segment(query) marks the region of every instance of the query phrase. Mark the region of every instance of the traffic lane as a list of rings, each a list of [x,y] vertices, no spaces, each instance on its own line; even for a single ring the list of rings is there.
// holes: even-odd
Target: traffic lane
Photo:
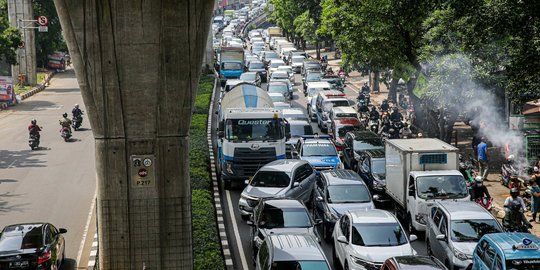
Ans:
[[[91,203],[95,193],[96,183],[94,156],[94,142],[91,129],[85,116],[82,130],[74,132],[71,142],[64,142],[59,133],[60,127],[58,122],[64,112],[70,113],[72,107],[77,103],[85,110],[73,70],[69,70],[64,73],[59,73],[52,79],[49,87],[18,105],[0,113],[0,168],[2,172],[0,179],[0,226],[28,222],[50,222],[58,227],[66,228],[68,231],[64,236],[66,240],[66,257],[72,260],[77,258]],[[33,151],[28,146],[27,126],[32,118],[37,119],[38,125],[43,127],[40,149]]]

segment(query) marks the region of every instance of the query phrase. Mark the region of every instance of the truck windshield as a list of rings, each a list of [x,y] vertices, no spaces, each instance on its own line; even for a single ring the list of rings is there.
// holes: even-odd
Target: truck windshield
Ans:
[[[512,260],[507,260],[506,263],[506,269],[511,270],[535,270],[540,269],[540,259],[516,259]]]
[[[275,119],[228,119],[226,122],[226,139],[233,141],[264,141],[279,140],[284,138],[284,126],[281,119]]]
[[[224,62],[222,65],[222,69],[225,70],[242,70],[242,64],[234,62]]]
[[[465,198],[468,194],[468,190],[465,181],[463,177],[459,175],[430,175],[428,176],[421,176],[417,178],[417,193],[420,198],[427,199],[461,198]]]
[[[493,233],[501,232],[500,228],[495,219],[488,219],[486,220],[455,220],[451,222],[451,237],[453,241],[462,242],[478,242],[481,237],[486,234]]]

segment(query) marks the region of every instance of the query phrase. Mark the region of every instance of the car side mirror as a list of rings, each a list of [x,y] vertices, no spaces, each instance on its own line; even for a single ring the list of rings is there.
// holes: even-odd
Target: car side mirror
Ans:
[[[298,182],[294,182],[293,185],[294,188],[299,186],[301,184]]]
[[[344,244],[348,244],[348,242],[345,236],[342,235],[338,237],[337,240],[339,242]]]
[[[409,188],[408,195],[409,196],[415,197],[415,189],[413,188]]]
[[[63,234],[68,232],[67,231],[65,228],[59,228],[58,232],[59,230],[59,234]]]
[[[375,194],[374,196],[373,194],[373,200],[375,201],[379,201],[380,199],[380,195],[379,194]]]
[[[248,179],[243,182],[247,185],[248,185],[250,180]]]
[[[436,239],[442,241],[446,241],[446,236],[443,234],[438,234],[440,235],[436,235]]]
[[[315,225],[320,225],[324,222],[320,219],[316,219],[315,221]]]
[[[409,241],[412,242],[416,241],[418,238],[416,235],[412,234],[409,236]]]

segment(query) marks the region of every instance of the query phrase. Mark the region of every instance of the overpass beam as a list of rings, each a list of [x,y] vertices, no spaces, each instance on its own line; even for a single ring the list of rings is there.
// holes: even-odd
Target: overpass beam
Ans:
[[[208,36],[213,0],[162,0],[144,1],[120,0],[55,0],[56,6],[86,107],[96,143],[96,165],[98,180],[97,214],[99,242],[99,267],[104,270],[161,269],[192,269],[191,195],[188,167],[188,133],[203,55]],[[153,162],[149,166],[138,164],[134,158],[140,155],[150,157]],[[145,178],[136,175],[144,168],[148,169]],[[152,180],[142,186],[136,179]]]

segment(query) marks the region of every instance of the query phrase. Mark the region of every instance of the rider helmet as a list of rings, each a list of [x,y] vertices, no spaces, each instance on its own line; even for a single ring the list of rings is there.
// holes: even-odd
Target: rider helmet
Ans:
[[[510,193],[512,197],[512,198],[516,198],[519,194],[519,189],[517,187],[513,187],[510,191]]]
[[[63,116],[65,118],[69,115],[66,113],[64,113]]]
[[[481,186],[483,184],[483,180],[482,176],[476,176],[475,178],[475,182],[477,186]]]
[[[74,107],[77,109],[79,108],[79,105],[77,104],[76,103]]]
[[[537,173],[539,172],[539,170],[538,166],[534,166],[533,169],[534,172]]]
[[[31,124],[35,125],[37,122],[37,120],[36,119],[32,119],[31,122]]]

